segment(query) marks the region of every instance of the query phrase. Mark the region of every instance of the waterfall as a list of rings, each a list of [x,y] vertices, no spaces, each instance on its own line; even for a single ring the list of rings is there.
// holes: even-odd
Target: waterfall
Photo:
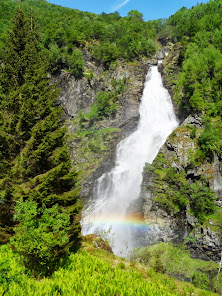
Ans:
[[[82,231],[83,235],[92,233],[107,234],[111,242],[111,245],[114,253],[123,257],[127,257],[128,252],[133,248],[139,246],[137,233],[140,233],[141,227],[148,231],[148,226],[142,225],[130,217],[126,217],[126,212],[130,203],[138,198],[140,190],[140,185],[142,181],[142,174],[143,168],[146,162],[151,163],[168,136],[178,125],[174,112],[170,96],[167,90],[163,87],[161,75],[158,71],[157,66],[152,66],[148,72],[140,106],[140,119],[138,125],[137,130],[128,137],[121,141],[117,147],[115,165],[113,169],[108,173],[103,174],[100,178],[96,180],[94,187],[93,194],[83,214],[82,225]]]

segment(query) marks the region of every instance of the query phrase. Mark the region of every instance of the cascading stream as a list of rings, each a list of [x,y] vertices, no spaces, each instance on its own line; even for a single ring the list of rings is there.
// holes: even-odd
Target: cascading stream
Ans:
[[[163,86],[161,76],[156,65],[150,68],[147,76],[140,107],[140,118],[137,129],[134,133],[120,142],[117,148],[115,165],[111,172],[102,175],[95,183],[93,196],[83,214],[82,225],[82,231],[83,235],[94,233],[104,234],[105,232],[109,234],[113,251],[115,254],[127,257],[128,252],[134,248],[140,246],[139,238],[141,231],[148,231],[148,226],[142,225],[130,217],[126,217],[126,212],[131,202],[137,199],[139,195],[143,168],[146,162],[151,163],[168,136],[178,125],[174,112],[170,96],[167,90]]]

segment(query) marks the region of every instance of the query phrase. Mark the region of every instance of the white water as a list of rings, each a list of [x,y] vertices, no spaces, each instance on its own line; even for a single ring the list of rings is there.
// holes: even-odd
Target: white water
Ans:
[[[157,66],[152,66],[148,72],[140,107],[140,120],[136,131],[128,137],[119,143],[116,153],[116,160],[115,165],[112,171],[101,176],[95,183],[93,196],[89,202],[87,209],[85,209],[82,221],[82,231],[83,235],[94,233],[103,233],[109,230],[109,236],[112,237],[112,247],[115,254],[126,257],[128,252],[133,248],[139,246],[138,239],[133,223],[126,218],[126,211],[130,203],[139,196],[143,168],[146,162],[151,163],[168,136],[178,125],[173,109],[172,103],[168,92],[163,86],[161,76],[157,69]]]

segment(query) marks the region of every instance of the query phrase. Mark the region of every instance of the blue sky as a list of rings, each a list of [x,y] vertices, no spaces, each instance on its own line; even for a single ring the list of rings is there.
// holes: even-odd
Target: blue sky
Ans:
[[[155,19],[163,18],[167,18],[174,13],[179,9],[184,6],[188,8],[194,6],[198,3],[205,3],[209,0],[198,1],[194,0],[48,0],[48,2],[59,5],[72,8],[79,9],[79,10],[93,12],[99,14],[103,12],[110,13],[115,11],[119,12],[121,16],[126,16],[130,10],[135,9],[144,14],[144,21]]]

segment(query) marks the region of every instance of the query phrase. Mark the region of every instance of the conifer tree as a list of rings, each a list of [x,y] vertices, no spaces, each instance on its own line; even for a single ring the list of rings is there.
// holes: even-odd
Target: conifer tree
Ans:
[[[37,203],[38,207],[50,208],[57,204],[62,211],[69,215],[68,242],[57,248],[57,253],[65,254],[79,242],[80,225],[77,217],[81,207],[78,201],[79,187],[77,183],[77,174],[72,168],[68,148],[66,144],[66,128],[62,120],[63,110],[57,103],[59,91],[47,78],[48,64],[47,56],[42,48],[33,18],[26,17],[20,7],[14,17],[12,26],[6,37],[3,57],[0,63],[0,210],[4,208],[0,215],[0,241],[5,243],[13,233],[12,228],[14,223],[12,217],[14,206],[21,198],[25,201],[31,200]],[[12,241],[17,241],[15,236]]]

